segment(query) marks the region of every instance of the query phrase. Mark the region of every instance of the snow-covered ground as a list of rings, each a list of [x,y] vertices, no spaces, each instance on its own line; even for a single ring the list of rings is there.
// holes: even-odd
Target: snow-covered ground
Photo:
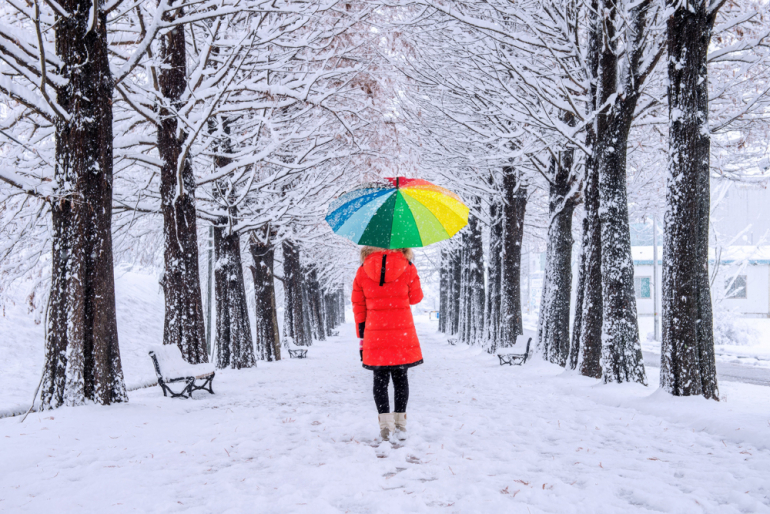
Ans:
[[[731,321],[735,327],[744,330],[741,339],[745,344],[715,344],[715,355],[718,362],[766,368],[770,368],[770,318],[737,318]],[[638,319],[643,351],[660,354],[660,341],[653,340],[654,328],[652,316],[640,316]]]
[[[218,372],[214,384],[215,396],[201,391],[191,400],[165,399],[157,387],[133,390],[128,404],[107,407],[87,406],[32,414],[23,425],[18,418],[0,419],[0,510],[7,512],[133,512],[387,513],[406,512],[660,512],[695,513],[770,512],[770,396],[767,388],[729,382],[721,384],[722,402],[673,397],[640,385],[605,385],[535,359],[522,367],[499,367],[497,359],[474,348],[447,345],[432,322],[418,324],[426,364],[410,371],[409,440],[398,448],[376,443],[377,423],[371,392],[371,372],[361,369],[352,324],[341,326],[341,336],[312,346],[308,359],[259,364],[258,369]],[[658,384],[657,370],[648,369],[650,384]]]
[[[145,271],[134,271],[122,266],[115,269],[117,320],[122,363],[127,387],[133,389],[156,383],[156,379],[152,364],[148,357],[148,347],[162,343],[164,315],[164,297],[156,275]],[[27,410],[32,400],[32,395],[40,379],[43,364],[44,348],[44,326],[39,308],[35,313],[22,301],[11,302],[7,301],[0,319],[0,417]]]

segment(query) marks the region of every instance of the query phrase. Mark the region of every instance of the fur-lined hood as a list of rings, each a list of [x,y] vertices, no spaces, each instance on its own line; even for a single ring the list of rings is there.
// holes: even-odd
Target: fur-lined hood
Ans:
[[[385,249],[377,247],[369,246],[363,246],[360,251],[360,260],[362,264],[363,264],[368,256],[374,253],[386,251],[389,251]],[[393,251],[398,251],[402,253],[406,258],[409,262],[413,262],[414,258],[414,254],[412,248],[402,248],[404,249],[390,250]]]

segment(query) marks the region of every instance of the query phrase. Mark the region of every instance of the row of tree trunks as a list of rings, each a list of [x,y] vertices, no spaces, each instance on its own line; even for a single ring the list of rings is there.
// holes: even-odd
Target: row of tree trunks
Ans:
[[[449,335],[454,335],[458,333],[459,323],[461,268],[460,264],[462,253],[460,246],[451,241],[442,251],[442,261],[440,271],[440,301],[439,330]]]
[[[274,245],[265,237],[264,243],[256,234],[251,236],[249,248],[253,261],[251,268],[254,286],[256,311],[255,315],[256,325],[256,343],[257,355],[259,359],[269,361],[281,360],[280,341],[276,303],[274,279],[274,256],[275,250]]]
[[[344,295],[342,290],[338,290],[331,293],[325,293],[323,297],[324,298],[326,325],[327,329],[326,336],[332,336],[335,328],[344,322]]]
[[[55,178],[58,200],[52,202],[52,283],[49,299],[45,367],[41,390],[41,407],[47,409],[68,405],[79,405],[89,401],[104,405],[127,401],[119,350],[115,304],[111,222],[113,171],[112,99],[114,83],[110,71],[107,43],[106,16],[99,1],[94,30],[89,30],[89,17],[93,6],[91,0],[64,0],[59,4],[72,15],[58,19],[55,37],[56,53],[62,64],[61,73],[69,83],[57,89],[57,102],[69,115],[69,120],[59,119],[56,124]]]
[[[663,314],[660,386],[676,396],[700,395],[712,399],[719,399],[714,353],[713,323],[708,271],[708,239],[710,204],[710,135],[708,123],[708,80],[707,57],[716,11],[709,12],[710,3],[698,1],[684,5],[670,0],[666,3],[672,14],[668,20],[668,33],[669,165],[667,184],[662,302]]]
[[[538,338],[540,349],[544,358],[563,367],[567,364],[570,348],[570,333],[569,329],[572,276],[571,258],[573,241],[572,236],[572,221],[576,200],[573,189],[574,183],[574,176],[572,172],[574,150],[560,152],[560,161],[551,160],[549,196],[549,224],[548,228],[546,260],[541,304],[538,323]]]
[[[503,171],[503,197],[504,201],[503,214],[502,267],[501,308],[501,328],[499,338],[499,347],[509,347],[515,345],[517,336],[523,333],[520,278],[521,272],[521,255],[524,227],[524,219],[527,201],[527,188],[514,168],[506,167]]]
[[[517,336],[523,333],[520,284],[521,252],[527,196],[527,189],[513,168],[505,168],[503,175],[503,193],[500,201],[490,205],[490,229],[489,264],[485,290],[484,277],[484,257],[479,219],[470,215],[468,225],[457,240],[446,244],[442,251],[440,274],[440,307],[439,330],[451,336],[457,335],[459,340],[468,344],[483,344],[492,353],[499,347],[509,347],[515,344]]]

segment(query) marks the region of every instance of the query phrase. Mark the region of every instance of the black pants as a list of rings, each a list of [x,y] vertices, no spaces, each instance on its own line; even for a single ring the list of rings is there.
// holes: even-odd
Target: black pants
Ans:
[[[388,389],[389,380],[392,376],[394,386],[395,406],[394,412],[404,413],[406,410],[409,394],[409,390],[407,373],[408,369],[386,369],[384,370],[373,370],[374,380],[373,391],[375,403],[379,414],[390,412]]]

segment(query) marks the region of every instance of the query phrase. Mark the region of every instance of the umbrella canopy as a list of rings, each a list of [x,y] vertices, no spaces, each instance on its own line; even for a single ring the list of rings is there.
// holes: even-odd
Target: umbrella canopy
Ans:
[[[364,184],[351,191],[344,193],[330,205],[326,219],[334,232],[360,245],[374,246],[389,249],[421,247],[450,238],[467,224],[469,209],[453,192],[424,180],[395,177],[379,182]]]

